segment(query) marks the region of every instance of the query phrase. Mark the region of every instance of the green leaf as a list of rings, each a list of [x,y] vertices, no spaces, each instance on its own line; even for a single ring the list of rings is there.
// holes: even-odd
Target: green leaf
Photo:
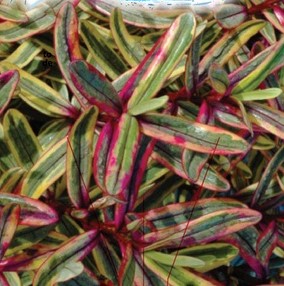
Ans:
[[[206,164],[208,168],[207,160],[209,159],[209,155],[204,153],[193,152],[193,151],[186,149],[185,148],[182,152],[182,162],[185,173],[187,174],[190,180],[194,182],[199,180],[200,173]],[[206,173],[208,174],[210,178],[210,174]],[[206,188],[206,185],[203,186]]]
[[[150,250],[165,247],[179,247],[199,243],[211,242],[224,236],[238,231],[255,224],[259,222],[262,217],[260,213],[253,210],[242,208],[233,208],[231,209],[216,211],[202,216],[202,217],[180,224],[175,224],[174,226],[161,229],[146,234],[141,237],[141,241],[149,245],[144,250]]]
[[[284,39],[282,39],[278,42],[277,42],[265,59],[257,66],[252,66],[251,72],[246,74],[246,76],[235,85],[232,91],[232,94],[236,94],[253,90],[259,86],[261,82],[263,82],[268,75],[275,70],[280,68],[283,64],[284,60],[284,48],[283,50],[284,43]]]
[[[89,204],[89,200],[88,189],[91,172],[92,157],[93,145],[94,129],[96,121],[98,115],[98,111],[95,107],[91,107],[84,112],[77,120],[73,126],[70,132],[68,141],[67,152],[66,168],[67,180],[67,186],[69,197],[75,207],[80,208],[87,207]]]
[[[78,91],[74,85],[70,75],[69,66],[72,61],[77,60],[83,59],[81,52],[79,42],[78,25],[78,20],[75,7],[69,2],[63,4],[57,15],[55,24],[54,29],[54,44],[57,61],[60,70],[69,87],[73,92],[81,106],[87,106],[89,105],[82,95]]]
[[[114,131],[113,138],[111,143],[107,161],[106,173],[105,178],[105,183],[106,189],[110,195],[118,194],[125,191],[131,178],[132,172],[133,172],[134,162],[133,158],[135,158],[138,149],[139,133],[139,128],[137,120],[133,117],[125,113],[121,117],[118,123],[117,127]]]
[[[121,263],[120,259],[117,254],[114,247],[116,246],[108,240],[110,239],[109,235],[105,235],[101,234],[97,244],[94,248],[92,252],[93,257],[95,262],[95,266],[96,266],[100,274],[110,280],[116,285],[118,285],[118,278],[119,280],[118,273],[119,265],[121,265]]]
[[[114,130],[114,126],[111,122],[107,122],[102,129],[98,138],[94,154],[93,165],[93,173],[96,183],[102,190],[106,191],[105,180],[107,165],[107,159],[109,152],[110,145],[111,143]]]
[[[275,98],[284,92],[279,88],[267,88],[267,89],[251,91],[238,93],[233,96],[239,100],[244,101],[261,100],[265,100]]]
[[[247,10],[245,6],[241,5],[231,4],[223,4],[218,6],[214,12],[215,12],[215,17],[220,25],[224,28],[226,29],[230,29],[234,28],[238,26],[243,22],[245,21],[248,16]]]
[[[205,73],[213,62],[216,62],[222,66],[227,63],[230,58],[253,36],[262,28],[265,26],[265,22],[261,20],[250,20],[240,25],[236,28],[230,31],[226,32],[220,40],[214,45],[210,49],[203,58],[199,66],[199,74],[201,75]]]
[[[55,21],[55,17],[54,10],[48,5],[41,5],[31,10],[26,13],[28,20],[24,22],[19,25],[19,24],[15,22],[5,21],[0,24],[0,42],[15,42],[22,39],[29,37],[41,32],[44,32],[51,28]]]
[[[128,104],[128,109],[133,108],[134,106],[155,96],[181,59],[191,44],[195,33],[196,25],[195,19],[192,13],[187,13],[178,17],[164,35],[160,38],[156,44],[136,69],[136,70],[122,90],[120,95],[124,102],[130,98]]]
[[[11,204],[7,204],[7,205],[3,207],[0,211],[0,215],[1,219],[0,224],[0,259],[2,259],[5,253],[5,252],[9,246],[11,241],[12,240],[16,230],[19,221],[20,215],[20,209],[19,205]]]
[[[144,115],[140,122],[141,129],[143,133],[154,138],[165,141],[165,142],[188,149],[204,153],[225,154],[237,154],[247,151],[248,145],[244,139],[230,132],[220,128],[199,123],[172,116],[152,113],[153,114]]]
[[[197,265],[192,267],[199,272],[207,272],[213,269],[215,269],[223,265],[226,265],[233,259],[237,256],[239,252],[237,248],[230,244],[224,243],[212,243],[208,244],[182,249],[177,253],[182,256],[186,256],[192,257],[198,260],[203,262],[203,265],[199,266]],[[175,254],[176,252],[172,253]]]
[[[185,285],[198,286],[202,285],[203,286],[213,286],[214,284],[199,276],[181,267],[173,267],[159,263],[158,263],[151,259],[146,255],[145,256],[145,265],[159,277],[164,281],[170,286],[176,286]]]
[[[97,242],[97,230],[91,230],[87,232],[70,239],[61,246],[43,263],[37,272],[34,278],[33,285],[36,286],[51,286],[55,284],[58,280],[62,271],[67,266],[72,262],[76,262],[82,260],[95,246]]]
[[[121,58],[116,52],[106,41],[101,35],[95,27],[88,21],[84,20],[81,24],[81,34],[84,41],[89,51],[96,61],[102,68],[111,79],[115,79],[127,70],[127,66],[126,65]]]
[[[163,143],[160,141],[157,143],[155,148],[156,152],[151,156],[156,160],[181,177],[188,180],[192,183],[213,191],[226,191],[230,188],[230,184],[227,180],[223,178],[221,174],[217,172],[214,168],[210,167],[206,162],[208,158],[208,154],[203,153],[199,153],[199,155],[195,155],[191,158],[190,153],[196,154],[197,153],[185,149],[183,150],[179,147]],[[192,165],[192,161],[195,165]]]
[[[228,76],[226,72],[219,64],[215,63],[214,63],[210,66],[209,70],[208,75],[213,89],[217,91],[218,93],[223,94],[226,92],[230,82]]]
[[[17,65],[20,69],[26,66],[41,52],[42,48],[38,44],[33,41],[29,39],[30,40],[25,40],[18,48],[5,59],[5,61],[9,62],[9,63]]]
[[[33,198],[39,198],[47,189],[51,185],[65,173],[66,153],[67,146],[66,137],[45,151],[45,152],[40,158],[37,162],[29,171],[25,179],[21,190],[21,194]]]
[[[4,132],[2,124],[0,124],[0,167],[1,171],[8,171],[9,169],[17,167],[17,164],[14,157],[11,152],[8,145],[6,140],[4,138]]]
[[[21,90],[19,95],[23,101],[30,105],[37,110],[47,115],[54,117],[61,117],[65,116],[70,117],[76,117],[78,113],[77,109],[73,106],[67,101],[57,92],[44,82],[36,77],[21,69],[14,65],[4,61],[0,62],[0,72],[11,70],[17,70],[20,75],[20,79],[19,86]]]
[[[256,250],[257,256],[258,260],[259,259],[263,266],[268,267],[269,261],[271,256],[274,249],[277,245],[278,239],[278,235],[276,225],[274,221],[271,221],[264,231],[261,233],[257,240]]]
[[[25,12],[18,9],[15,9],[15,7],[12,7],[4,4],[0,4],[0,19],[3,20],[4,20],[17,23],[24,23],[28,21],[28,18]]]
[[[118,48],[123,56],[130,66],[134,67],[140,63],[146,54],[141,44],[133,37],[129,34],[125,25],[123,21],[122,13],[120,9],[116,8],[112,10],[110,21],[110,25],[111,31]]]
[[[122,248],[121,249],[123,258],[119,269],[119,285],[124,286],[133,285],[134,283],[135,272],[136,264],[135,258],[133,254],[133,247],[131,243],[128,243],[127,245]]]
[[[19,74],[16,70],[12,70],[2,73],[0,76],[0,114],[2,114],[6,108],[12,98],[14,93],[15,93],[19,80]]]
[[[41,153],[41,147],[38,140],[33,131],[28,121],[25,116],[15,109],[9,109],[6,113],[3,120],[4,130],[10,149],[19,165],[25,169],[28,170],[36,163]]]
[[[169,97],[167,96],[163,96],[156,98],[141,102],[140,104],[136,105],[132,108],[129,109],[128,112],[129,113],[134,116],[140,115],[147,112],[156,110],[157,109],[164,107],[168,101]]]
[[[116,91],[110,82],[96,69],[91,65],[86,62],[82,61],[73,61],[70,65],[70,75],[72,79],[74,85],[77,89],[88,101],[91,104],[97,105],[101,110],[103,112],[105,112],[113,116],[117,116],[122,112],[122,107],[120,99]]]
[[[278,137],[284,139],[284,112],[278,110],[267,106],[266,105],[254,102],[245,102],[245,107],[246,107],[249,120],[259,126]]]
[[[8,286],[12,286],[10,285],[17,286],[22,286],[22,284],[19,276],[18,273],[14,272],[6,272],[2,275],[4,275],[8,283]]]
[[[23,177],[25,173],[25,172],[22,168],[16,167],[8,170],[3,173],[0,178],[0,188],[2,193],[11,193],[15,191]]]
[[[38,226],[42,226],[54,223],[58,220],[58,216],[56,211],[43,202],[26,197],[18,195],[6,193],[0,193],[0,206],[4,206],[7,204],[11,204],[13,203],[18,205],[21,207],[20,220],[19,224],[23,225]]]
[[[271,180],[277,171],[279,167],[283,164],[284,160],[284,146],[282,146],[275,154],[266,167],[265,171],[263,173],[256,190],[255,190],[251,205],[255,205],[259,203],[259,202],[265,194]]]
[[[46,226],[34,227],[35,226],[31,227],[18,226],[18,227],[15,234],[13,239],[6,253],[7,257],[18,252],[29,248],[36,244],[40,241],[44,239],[52,229],[54,229],[55,225],[54,224],[50,224]]]
[[[59,275],[56,277],[56,281],[59,282],[66,282],[73,278],[78,276],[79,275],[83,272],[84,268],[83,264],[80,262],[76,262],[72,261],[70,262],[65,264],[64,268],[60,271]]]
[[[168,254],[156,251],[147,251],[143,254],[147,257],[159,263],[170,266],[174,264],[175,268],[177,266],[195,268],[204,266],[205,264],[202,260],[189,255],[184,255],[179,252],[177,256],[174,254]]]

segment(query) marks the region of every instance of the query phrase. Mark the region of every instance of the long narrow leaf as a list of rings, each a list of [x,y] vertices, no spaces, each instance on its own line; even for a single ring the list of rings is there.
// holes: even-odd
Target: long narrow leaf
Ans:
[[[67,143],[66,137],[65,137],[46,151],[40,158],[37,162],[30,170],[27,175],[25,179],[21,190],[21,194],[33,198],[38,198],[46,191],[49,186],[55,182],[58,178],[64,174],[65,170],[66,157]]]
[[[18,205],[12,204],[7,204],[2,210],[1,208],[0,215],[1,219],[0,224],[0,259],[2,259],[5,253],[5,252],[9,246],[11,241],[12,240],[18,224],[20,215],[20,208]]]
[[[79,111],[73,106],[58,93],[47,84],[41,80],[25,71],[17,67],[17,66],[4,61],[0,62],[0,71],[17,70],[20,75],[20,79],[19,86],[21,90],[19,96],[26,102],[34,108],[39,111],[50,116],[57,117],[61,117],[65,116],[70,117],[76,117]]]
[[[125,102],[129,97],[128,108],[131,108],[143,101],[145,101],[155,96],[181,59],[184,54],[191,44],[195,33],[196,23],[192,13],[186,13],[176,19],[164,35],[160,38],[156,44],[137,68],[121,92],[121,96]]]
[[[75,7],[69,2],[66,2],[61,8],[57,15],[54,30],[54,43],[57,61],[60,70],[68,85],[82,106],[89,106],[85,98],[80,94],[74,85],[71,77],[69,69],[69,65],[72,61],[77,60],[83,59],[80,49],[79,43],[78,24],[78,20],[77,15],[75,11]]]
[[[154,114],[145,115],[140,122],[141,126],[142,132],[147,135],[157,139],[162,140],[171,144],[179,146],[183,148],[205,153],[224,154],[237,154],[247,151],[248,145],[244,139],[230,132],[220,128],[198,123],[167,115],[158,114]]]
[[[128,63],[133,67],[134,67],[139,64],[146,54],[145,53],[143,49],[141,44],[137,41],[129,34],[125,25],[123,21],[122,12],[117,8],[113,9],[113,10],[111,14],[110,21],[110,26],[112,34],[117,45],[120,51]]]
[[[265,194],[266,191],[273,177],[277,171],[278,168],[283,164],[284,160],[284,146],[282,146],[273,157],[268,164],[264,172],[263,173],[256,190],[255,189],[254,195],[252,201],[252,205],[255,205],[259,203],[259,202]]]
[[[87,232],[75,237],[70,239],[66,242],[47,259],[42,265],[37,272],[34,278],[33,285],[38,286],[52,286],[57,280],[60,273],[68,263],[80,261],[82,259],[94,248],[97,242],[97,230],[91,230]]]
[[[20,220],[19,224],[23,225],[36,226],[42,226],[51,224],[57,222],[58,218],[57,212],[55,210],[44,203],[43,202],[19,195],[4,193],[0,193],[0,206],[4,206],[10,204],[15,204],[19,205],[21,209],[20,216]]]
[[[9,103],[15,91],[19,81],[19,74],[16,70],[13,70],[2,73],[0,76],[0,113],[1,115]]]
[[[123,114],[121,117],[117,127],[114,131],[109,153],[108,158],[106,171],[105,184],[107,190],[109,194],[113,195],[118,194],[124,191],[127,187],[132,175],[134,164],[133,157],[135,157],[138,149],[139,135],[139,129],[137,120],[127,114]]]
[[[120,98],[112,85],[99,71],[92,66],[86,62],[82,61],[73,61],[70,66],[70,75],[74,85],[83,96],[88,100],[90,104],[94,104],[100,108],[102,112],[105,112],[113,116],[117,116],[121,113],[122,109]]]
[[[41,153],[41,147],[37,138],[27,120],[20,112],[15,109],[10,109],[5,115],[3,124],[5,132],[10,149],[12,152],[19,165],[27,170],[29,170],[37,161]]]
[[[98,112],[98,111],[95,107],[91,107],[84,112],[78,119],[70,131],[67,149],[66,171],[67,177],[67,186],[69,197],[73,204],[78,208],[87,207],[89,201],[88,188],[90,178],[91,174],[92,152],[93,149],[92,146],[94,134],[94,129]]]

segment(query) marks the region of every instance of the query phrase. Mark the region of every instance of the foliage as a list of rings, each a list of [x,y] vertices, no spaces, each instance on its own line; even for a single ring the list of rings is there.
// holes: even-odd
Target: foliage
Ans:
[[[117,9],[102,0],[64,1],[52,0],[49,5],[43,5],[26,12],[0,4],[0,115],[0,285],[30,285],[38,286],[59,285],[238,285],[283,284],[284,232],[283,214],[284,158],[284,54],[284,1],[243,1],[238,4],[227,4],[201,15],[190,10],[178,16],[175,12],[153,14]]]

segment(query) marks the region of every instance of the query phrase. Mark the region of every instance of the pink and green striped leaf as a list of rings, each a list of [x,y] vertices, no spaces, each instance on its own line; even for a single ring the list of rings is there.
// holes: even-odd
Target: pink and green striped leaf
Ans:
[[[66,169],[65,165],[66,163],[66,158],[67,142],[66,137],[45,151],[33,167],[29,171],[23,182],[21,194],[36,199],[40,197],[48,188],[51,185],[55,182],[64,174]]]
[[[167,205],[167,206],[158,208],[141,213],[127,213],[127,228],[131,229],[131,224],[135,224],[141,222],[144,218],[144,232],[148,234],[151,229],[156,230],[164,229],[168,227],[173,227],[177,225],[186,223],[189,219],[197,219],[205,215],[214,213],[219,210],[242,209],[246,210],[247,206],[239,201],[227,198],[209,198],[205,199],[201,199],[196,202],[194,201],[176,204]]]
[[[253,90],[259,86],[261,82],[263,82],[268,75],[274,71],[280,69],[284,64],[284,48],[283,50],[284,43],[284,39],[282,39],[278,42],[277,42],[270,53],[258,66],[253,68],[251,72],[249,73],[235,85],[232,91],[232,94],[235,94],[243,92],[247,92]]]
[[[137,240],[149,244],[145,249],[150,250],[165,247],[181,247],[199,243],[207,243],[223,237],[227,235],[241,230],[245,228],[258,223],[262,217],[260,213],[253,210],[242,208],[233,208],[231,209],[219,210],[190,221],[180,224],[176,224],[173,226],[153,231],[142,236]]]
[[[100,188],[101,190],[106,191],[105,180],[106,173],[107,167],[107,160],[114,130],[118,126],[113,123],[114,122],[108,121],[104,126],[101,131],[96,144],[93,161],[93,173],[96,183]]]
[[[0,207],[10,204],[15,204],[19,205],[21,209],[20,214],[20,220],[19,224],[23,225],[36,226],[43,226],[48,225],[54,223],[58,221],[58,216],[56,211],[52,208],[46,204],[38,200],[36,200],[26,197],[18,195],[5,193],[0,193]]]
[[[235,233],[231,234],[223,239],[225,241],[232,244],[237,247],[238,247],[240,255],[247,263],[257,274],[260,278],[263,275],[264,271],[263,267],[260,262],[258,258],[256,256],[256,245],[257,237],[259,236],[258,232],[255,227],[249,227],[245,229]]]
[[[72,262],[76,262],[81,260],[93,250],[97,243],[97,230],[91,230],[68,240],[53,253],[41,266],[38,270],[35,276],[33,281],[33,285],[38,286],[51,286],[58,281],[58,277],[66,265]]]
[[[1,217],[0,224],[0,259],[2,259],[13,238],[20,219],[20,206],[15,204],[6,204],[0,211],[0,219]]]
[[[240,25],[236,28],[230,31],[226,32],[220,40],[214,45],[210,49],[203,58],[199,66],[199,71],[200,75],[204,74],[209,68],[212,63],[216,62],[222,66],[227,63],[230,58],[252,37],[256,34],[265,26],[265,22],[261,20],[250,20]]]
[[[284,112],[282,111],[277,110],[266,105],[255,102],[245,102],[245,105],[247,112],[248,117],[250,121],[258,126],[259,126],[268,132],[273,134],[278,137],[284,139]]]
[[[131,243],[129,243],[126,245],[121,246],[121,251],[123,259],[122,260],[119,270],[119,276],[118,274],[119,280],[119,284],[117,285],[122,286],[135,285],[134,282],[135,270],[136,266],[135,259],[133,255],[133,247]]]
[[[89,196],[88,191],[89,183],[91,175],[91,171],[93,144],[94,130],[98,114],[98,110],[94,107],[90,107],[77,119],[70,132],[68,140],[66,160],[67,189],[68,191],[69,197],[73,204],[77,208],[83,208],[88,206],[89,202]]]
[[[25,12],[14,8],[9,6],[10,5],[0,4],[0,19],[3,20],[4,20],[17,23],[24,23],[28,21],[28,18]]]
[[[125,59],[130,66],[133,67],[137,66],[142,60],[146,54],[142,46],[134,37],[129,34],[125,25],[123,21],[123,18],[121,10],[117,8],[112,10],[110,20],[110,25],[111,31],[118,48]]]
[[[118,123],[117,127],[114,131],[107,160],[107,164],[105,178],[105,184],[107,192],[111,195],[114,195],[125,192],[131,179],[132,174],[134,165],[134,160],[132,159],[136,156],[138,149],[138,145],[140,136],[138,123],[136,119],[128,114],[124,113],[121,117]]]
[[[284,146],[282,146],[275,154],[271,160],[268,163],[263,173],[256,189],[253,196],[252,200],[251,205],[258,205],[261,200],[265,194],[266,191],[271,181],[277,172],[278,168],[280,168],[282,165],[284,161]]]
[[[39,249],[41,248],[34,247],[32,255],[25,252],[22,252],[18,254],[9,257],[1,261],[0,262],[0,267],[1,271],[18,272],[37,270],[44,261],[52,254],[53,250]]]
[[[63,116],[72,117],[76,117],[79,111],[73,106],[58,93],[47,84],[41,80],[25,71],[10,63],[3,61],[0,64],[0,72],[12,70],[17,70],[20,75],[20,79],[19,86],[21,91],[19,95],[23,101],[30,105],[37,110],[49,116],[56,117],[65,117]]]
[[[208,154],[200,153],[197,155],[193,155],[193,158],[190,158],[190,153],[197,154],[189,150],[184,151],[179,147],[171,145],[168,145],[160,141],[156,145],[154,154],[151,156],[156,160],[166,167],[170,170],[174,172],[181,177],[188,180],[192,183],[213,191],[227,191],[230,187],[229,182],[225,179],[219,173],[209,166],[206,162],[208,158],[206,158]],[[198,165],[191,165],[191,161],[195,164],[200,164]]]
[[[76,87],[75,87],[71,78],[69,67],[70,63],[75,60],[79,60],[83,59],[80,48],[79,42],[78,25],[79,25],[76,11],[74,6],[69,2],[63,4],[58,13],[56,19],[54,29],[54,44],[56,55],[57,62],[60,70],[69,87],[75,95],[81,106],[87,106],[89,105],[85,98],[78,91]]]
[[[220,94],[225,94],[225,93],[227,90],[230,82],[227,74],[225,70],[218,64],[216,63],[214,63],[210,66],[208,74],[212,88]]]
[[[127,71],[127,66],[120,55],[111,46],[99,32],[96,27],[94,27],[89,21],[85,20],[81,24],[81,29],[80,33],[90,53],[99,65],[106,73],[110,78],[114,80],[123,73]]]
[[[32,36],[36,34],[44,32],[50,29],[54,23],[55,17],[54,10],[50,6],[46,5],[41,5],[31,10],[26,12],[27,19],[29,20],[24,22],[19,25],[17,22],[7,21],[0,23],[0,42],[15,42]]]
[[[28,227],[19,225],[17,229],[13,239],[7,251],[6,252],[7,256],[11,257],[10,256],[23,250],[29,249],[31,247],[44,239],[48,236],[49,232],[53,230],[55,226],[55,224],[49,224],[45,226],[36,226]]]
[[[0,76],[0,114],[2,114],[11,100],[19,82],[19,74],[16,70],[13,70],[2,73]]]
[[[254,57],[247,61],[231,73],[230,72],[229,78],[231,85],[232,86],[236,85],[239,82],[244,79],[247,75],[251,73],[262,64],[266,61],[267,58],[273,54],[278,53],[279,53],[282,48],[283,50],[283,45],[284,43],[280,42],[281,43],[277,42],[276,43],[270,46],[256,54]],[[280,67],[282,63],[278,62]]]
[[[246,141],[240,137],[230,132],[218,127],[210,126],[176,117],[168,115],[158,114],[153,113],[144,116],[141,118],[140,123],[141,130],[144,134],[171,144],[184,148],[199,152],[205,153],[224,154],[237,154],[245,152],[248,148],[248,145]]]
[[[25,116],[16,109],[9,109],[5,114],[3,122],[4,132],[11,151],[14,157],[20,166],[25,169],[28,170],[36,163],[42,151],[38,140]]]
[[[257,256],[257,257],[264,267],[267,268],[269,263],[269,261],[273,251],[277,245],[278,239],[278,235],[275,222],[273,221],[272,221],[259,236],[257,240],[256,250]]]
[[[187,53],[187,56],[185,68],[185,76],[184,74],[185,80],[185,88],[187,92],[188,93],[193,92],[191,93],[196,93],[197,86],[199,77],[199,65],[201,49],[203,34],[201,34],[195,38],[192,44]]]
[[[95,68],[91,65],[84,61],[78,60],[71,63],[69,68],[70,74],[72,80],[74,85],[81,94],[87,99],[90,104],[95,105],[102,111],[100,112],[105,112],[112,116],[117,116],[122,112],[122,107],[120,99],[116,91],[112,85],[105,76],[104,76]]]
[[[195,18],[192,13],[187,13],[178,17],[171,26],[158,41],[156,45],[152,49],[136,69],[134,73],[128,81],[121,92],[120,95],[124,102],[129,100],[128,105],[129,109],[155,96],[181,59],[191,44],[194,37],[196,26]]]

